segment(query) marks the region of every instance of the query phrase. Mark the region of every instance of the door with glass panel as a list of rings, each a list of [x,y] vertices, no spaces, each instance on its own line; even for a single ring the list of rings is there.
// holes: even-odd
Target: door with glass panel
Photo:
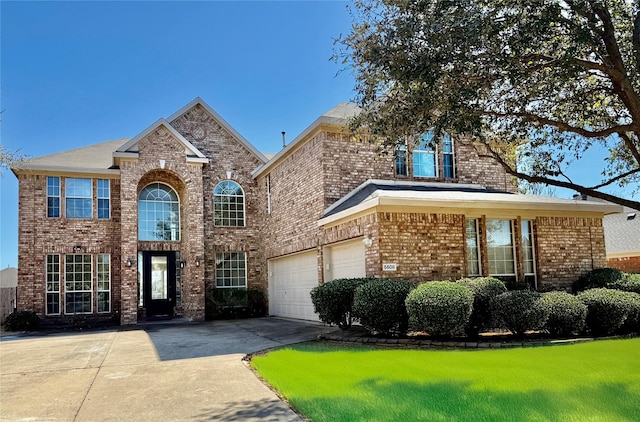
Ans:
[[[143,300],[147,317],[160,316],[173,316],[176,294],[176,267],[175,252],[143,252],[143,281],[144,285],[143,292]]]

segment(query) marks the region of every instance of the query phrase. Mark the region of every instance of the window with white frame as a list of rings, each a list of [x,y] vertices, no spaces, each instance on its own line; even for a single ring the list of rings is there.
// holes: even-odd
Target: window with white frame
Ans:
[[[97,179],[97,198],[98,202],[97,207],[98,215],[98,219],[110,219],[110,181],[106,179]]]
[[[421,135],[421,141],[413,151],[413,172],[415,177],[427,177],[434,178],[438,176],[437,159],[437,148],[433,138],[434,138],[433,133],[431,133]]]
[[[246,260],[246,256],[244,252],[223,252],[221,253],[216,253],[216,287],[221,288],[246,288],[247,282]]]
[[[92,295],[93,291],[92,286],[92,256],[89,254],[71,254],[65,256],[65,314],[92,313]]]
[[[60,255],[54,254],[46,255],[46,315],[55,315],[60,314]]]
[[[454,145],[453,141],[449,135],[444,135],[442,142],[443,173],[444,178],[455,178],[455,166]]]
[[[521,220],[521,237],[525,278],[535,283],[535,253],[533,233],[533,225],[531,220]]]
[[[514,244],[512,233],[512,224],[511,220],[487,220],[486,226],[487,234],[487,255],[489,266],[489,275],[494,276],[515,276]]]
[[[60,217],[60,177],[47,177],[47,217],[55,218]]]
[[[92,218],[92,180],[85,178],[65,178],[65,198],[66,210],[65,214],[67,218]]]
[[[395,172],[396,176],[408,176],[407,153],[407,149],[406,145],[397,145],[395,149]]]
[[[481,272],[479,240],[478,221],[477,219],[466,219],[466,244],[467,266],[467,270],[468,276],[480,276]]]
[[[152,183],[144,188],[139,194],[138,207],[138,239],[144,241],[176,241],[180,240],[180,223],[179,202],[177,193],[168,185],[161,183]]]
[[[239,184],[230,180],[226,180],[219,183],[214,190],[214,226],[227,226],[238,227],[245,226],[244,193]]]
[[[110,254],[98,254],[96,258],[97,264],[97,275],[96,279],[97,285],[97,309],[98,313],[107,313],[111,311],[111,293],[110,270]]]

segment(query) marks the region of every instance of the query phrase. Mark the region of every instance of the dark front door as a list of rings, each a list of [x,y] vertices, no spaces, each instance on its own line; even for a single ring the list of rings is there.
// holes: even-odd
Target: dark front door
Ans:
[[[144,305],[147,317],[162,316],[173,316],[173,310],[175,305],[176,277],[176,265],[175,252],[143,252],[143,281],[144,285],[143,294]]]

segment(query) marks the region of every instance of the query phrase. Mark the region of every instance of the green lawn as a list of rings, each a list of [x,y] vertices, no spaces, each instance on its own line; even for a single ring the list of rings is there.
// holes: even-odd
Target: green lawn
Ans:
[[[297,410],[313,421],[484,421],[640,421],[640,338],[620,340],[607,340],[560,346],[493,350],[465,350],[449,351],[378,349],[305,344],[278,350],[253,358],[252,364],[263,378],[284,395]]]

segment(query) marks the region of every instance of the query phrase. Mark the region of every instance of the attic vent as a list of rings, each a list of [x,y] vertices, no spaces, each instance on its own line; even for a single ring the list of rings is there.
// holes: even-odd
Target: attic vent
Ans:
[[[636,215],[635,211],[634,213],[629,213],[627,216],[627,220],[634,220],[636,216]]]

